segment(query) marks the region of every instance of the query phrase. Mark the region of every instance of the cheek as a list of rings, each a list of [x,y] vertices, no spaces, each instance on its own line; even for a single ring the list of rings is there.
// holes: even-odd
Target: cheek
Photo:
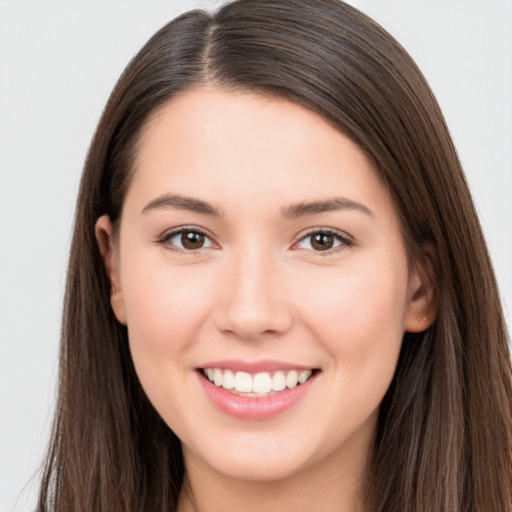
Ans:
[[[392,265],[385,269],[376,268],[371,265],[356,269],[344,268],[335,273],[331,271],[328,279],[313,279],[308,282],[303,281],[301,287],[295,290],[296,295],[302,297],[302,316],[307,319],[307,325],[324,347],[338,363],[349,366],[366,364],[377,367],[382,363],[394,365],[400,347],[404,329],[404,319],[406,304],[407,278],[406,265],[397,264],[400,270],[394,270]],[[327,284],[321,287],[317,286],[319,282]]]
[[[169,265],[147,264],[136,264],[132,261],[125,267],[127,271],[123,285],[123,295],[125,302],[130,352],[139,379],[148,398],[167,424],[175,426],[176,419],[187,406],[187,397],[180,390],[185,389],[187,385],[186,379],[190,379],[194,374],[190,370],[193,366],[190,355],[201,335],[200,331],[211,308],[214,283],[208,283],[208,277],[184,267],[171,269]],[[128,271],[128,265],[132,270]]]
[[[125,273],[122,282],[123,297],[125,304],[130,343],[135,364],[141,359],[152,359],[154,363],[160,366],[169,360],[161,356],[170,355],[173,361],[196,339],[209,312],[213,299],[212,294],[216,287],[207,273],[194,271],[190,266],[174,267],[166,263],[131,259],[127,261],[123,269]]]

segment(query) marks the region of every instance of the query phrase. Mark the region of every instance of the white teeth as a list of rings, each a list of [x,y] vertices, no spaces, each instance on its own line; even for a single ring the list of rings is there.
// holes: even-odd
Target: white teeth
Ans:
[[[215,368],[213,371],[213,381],[216,386],[221,387],[223,383],[223,373],[221,369]]]
[[[286,379],[286,386],[291,389],[295,387],[298,383],[298,372],[294,370],[292,370],[287,374]]]
[[[270,375],[267,373],[259,373],[254,376],[252,386],[252,391],[256,393],[269,393],[272,389],[272,383]]]
[[[277,371],[272,378],[272,390],[275,391],[281,391],[285,389],[286,387],[286,379],[283,371]]]
[[[301,372],[300,372],[298,376],[298,381],[301,385],[302,384],[307,381],[307,379],[311,376],[312,372],[311,370],[306,370]]]
[[[245,372],[237,372],[235,376],[235,390],[239,392],[244,392],[249,393],[253,391],[252,386],[252,378],[250,374]]]
[[[221,387],[227,390],[232,390],[236,393],[254,393],[254,396],[263,396],[295,387],[300,384],[304,384],[312,374],[312,370],[305,370],[299,371],[295,370],[285,371],[280,370],[272,374],[268,372],[262,372],[252,375],[246,372],[233,372],[229,370],[224,370],[220,368],[207,368],[202,371],[208,379],[218,387]]]
[[[223,382],[222,387],[227,390],[235,388],[235,376],[232,371],[228,370],[227,369],[224,373]]]

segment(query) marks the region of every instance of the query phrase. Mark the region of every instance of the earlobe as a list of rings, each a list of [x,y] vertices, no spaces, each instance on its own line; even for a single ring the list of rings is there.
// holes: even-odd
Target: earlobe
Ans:
[[[427,252],[421,263],[417,262],[414,266],[409,281],[408,302],[405,320],[404,330],[408,332],[422,332],[432,325],[437,315],[438,305],[438,297],[435,282],[435,275],[432,260],[431,250]]]
[[[111,287],[110,298],[112,308],[116,317],[120,323],[126,325],[126,316],[120,277],[119,266],[119,259],[117,255],[117,250],[114,243],[112,235],[112,224],[108,216],[104,215],[97,220],[95,227],[95,234],[98,245],[110,282]]]

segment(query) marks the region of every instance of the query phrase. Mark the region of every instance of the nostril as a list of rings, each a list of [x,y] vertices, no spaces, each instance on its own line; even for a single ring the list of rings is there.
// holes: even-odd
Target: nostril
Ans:
[[[248,341],[256,341],[261,338],[267,338],[270,336],[278,336],[288,332],[292,325],[292,318],[284,306],[275,305],[252,307],[245,307],[241,304],[236,304],[231,307],[227,306],[217,315],[216,326],[220,331],[234,335],[241,340]]]

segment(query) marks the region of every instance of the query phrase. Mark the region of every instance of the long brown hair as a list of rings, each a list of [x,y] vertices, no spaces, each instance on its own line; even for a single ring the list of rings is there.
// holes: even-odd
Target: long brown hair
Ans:
[[[60,359],[59,395],[53,433],[43,477],[39,511],[175,511],[184,471],[180,442],[162,420],[144,395],[130,358],[126,328],[116,321],[110,307],[110,286],[94,236],[95,221],[106,213],[114,223],[119,219],[141,130],[150,115],[182,90],[205,83],[228,89],[252,91],[287,98],[315,111],[356,142],[372,162],[392,195],[411,259],[420,256],[425,245],[431,248],[439,310],[435,323],[423,333],[405,335],[396,373],[382,404],[374,447],[369,459],[366,489],[366,506],[370,512],[500,512],[512,510],[512,377],[507,336],[493,271],[463,172],[440,109],[420,71],[400,45],[377,24],[350,6],[334,0],[239,0],[226,5],[213,15],[198,10],[184,14],[158,31],[128,65],[111,95],[92,142],[81,181],[67,278]]]

